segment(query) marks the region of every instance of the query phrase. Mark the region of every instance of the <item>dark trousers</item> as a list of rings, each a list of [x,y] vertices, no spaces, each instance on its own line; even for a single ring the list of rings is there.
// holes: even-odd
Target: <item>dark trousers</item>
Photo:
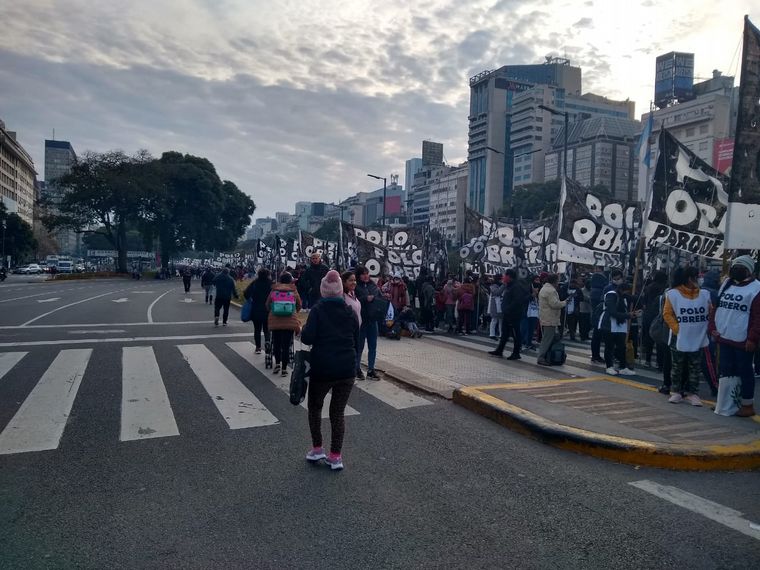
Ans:
[[[186,277],[186,275],[183,279],[184,290],[186,293],[189,292],[191,284],[191,277]]]
[[[614,360],[617,359],[620,367],[625,368],[627,367],[626,356],[626,348],[625,344],[626,340],[626,333],[615,333],[604,331],[604,356],[606,367],[610,368],[614,366]]]
[[[263,331],[264,341],[265,343],[269,341],[268,317],[265,313],[264,315],[256,315],[251,318],[254,326],[254,340],[256,349],[261,349],[261,336]]]
[[[519,323],[511,320],[503,319],[501,325],[502,327],[500,340],[495,352],[502,353],[505,347],[508,338],[512,337],[514,341],[512,354],[516,356],[520,356],[521,344],[519,328]]]
[[[591,314],[589,313],[578,313],[578,322],[580,337],[581,341],[586,341],[589,339]]]
[[[601,343],[604,332],[595,327],[593,331],[593,334],[591,342],[591,348],[592,358],[601,359]]]
[[[754,400],[755,383],[754,368],[753,364],[754,358],[754,353],[725,344],[720,344],[719,348],[720,352],[719,359],[720,377],[735,376],[741,377],[741,397],[744,403],[750,403]]]
[[[468,333],[472,332],[472,322],[473,310],[459,309],[458,313],[458,317],[457,332],[464,332]]]
[[[344,414],[354,382],[354,378],[341,380],[327,381],[312,380],[309,384],[308,393],[308,417],[313,446],[322,448],[321,416],[324,400],[328,392],[332,389],[332,395],[329,412],[331,427],[331,453],[340,454],[343,442],[345,429],[345,421]]]
[[[217,296],[214,300],[214,316],[216,320],[219,317],[220,309],[223,308],[223,323],[227,323],[228,318],[231,299],[221,299]]]
[[[567,314],[566,319],[566,324],[570,340],[575,340],[577,330],[579,321],[578,317],[578,313],[573,313],[571,314]]]
[[[273,356],[275,363],[280,364],[284,367],[288,366],[290,349],[293,336],[293,330],[271,330]]]

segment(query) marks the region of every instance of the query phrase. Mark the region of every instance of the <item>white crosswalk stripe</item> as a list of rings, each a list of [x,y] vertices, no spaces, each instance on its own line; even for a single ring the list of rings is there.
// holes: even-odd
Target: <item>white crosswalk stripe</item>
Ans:
[[[180,435],[152,347],[124,347],[122,355],[122,405],[120,441],[124,441]]]
[[[266,426],[279,423],[279,421],[213,354],[205,345],[178,345],[179,349],[195,374],[211,397],[213,402],[231,429],[236,429]]]
[[[274,375],[271,370],[267,370],[263,365],[263,355],[259,361],[254,354],[255,345],[250,342],[227,342],[228,346],[251,365],[264,375],[281,390],[286,393],[290,392],[290,377],[283,377],[278,374]],[[321,415],[323,419],[329,418],[329,408],[332,394],[328,393],[325,398]],[[345,413],[346,416],[359,415],[358,411],[350,406],[346,406]],[[306,409],[307,407],[307,399],[299,405]]]
[[[92,349],[68,349],[60,352],[7,426],[0,435],[0,454],[8,454],[57,449],[81,382],[92,353]]]
[[[99,370],[95,366],[88,367],[94,348],[81,349],[66,349],[59,352],[6,426],[0,426],[0,455],[58,449],[82,381],[97,381]],[[127,346],[122,348],[121,408],[119,442],[179,436],[180,432],[154,349],[150,346]],[[230,429],[257,428],[281,423],[240,379],[203,344],[176,345],[176,356],[184,358]],[[369,381],[356,383],[358,389],[397,410],[432,405],[432,401],[385,380]],[[253,342],[227,342],[228,347],[269,380],[285,395],[289,392],[289,378],[274,374],[264,368],[263,357],[255,356]],[[24,377],[17,365],[30,353],[24,352],[0,352],[0,380],[11,372],[16,377]],[[328,394],[322,410],[322,418],[329,418],[330,395]],[[358,416],[361,412],[348,405],[345,412],[349,416]],[[300,406],[307,408],[306,400]]]
[[[0,380],[28,353],[24,352],[10,352],[6,353],[0,353]]]

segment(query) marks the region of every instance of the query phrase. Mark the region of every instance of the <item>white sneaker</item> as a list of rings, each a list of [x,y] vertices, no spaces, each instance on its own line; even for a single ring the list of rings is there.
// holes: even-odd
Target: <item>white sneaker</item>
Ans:
[[[307,461],[314,462],[319,461],[326,458],[323,448],[313,448],[307,453],[306,458]]]
[[[628,368],[624,368],[619,371],[620,376],[621,375],[630,376],[630,375],[634,375],[636,374],[635,371]]]
[[[684,398],[683,397],[679,392],[675,392],[670,395],[668,402],[676,404],[682,402]]]
[[[613,376],[614,376],[618,375],[618,371],[612,367],[606,369],[606,374]]]
[[[693,406],[700,407],[703,405],[701,400],[698,395],[694,394],[689,394],[684,398],[687,402]]]

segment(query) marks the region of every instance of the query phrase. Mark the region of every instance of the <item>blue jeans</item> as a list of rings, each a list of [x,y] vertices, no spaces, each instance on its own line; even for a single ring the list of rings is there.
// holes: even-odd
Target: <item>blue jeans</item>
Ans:
[[[360,370],[361,357],[364,350],[365,340],[368,347],[368,370],[374,370],[376,357],[378,334],[378,324],[375,320],[367,323],[362,323],[359,333],[359,343],[357,353],[357,371]]]
[[[751,403],[754,398],[755,384],[754,367],[753,365],[754,353],[725,344],[719,344],[720,351],[719,355],[720,377],[735,376],[741,377],[741,395],[743,403]]]
[[[528,346],[534,345],[533,338],[534,334],[536,330],[538,319],[537,317],[524,317],[521,321],[522,344],[527,347]]]

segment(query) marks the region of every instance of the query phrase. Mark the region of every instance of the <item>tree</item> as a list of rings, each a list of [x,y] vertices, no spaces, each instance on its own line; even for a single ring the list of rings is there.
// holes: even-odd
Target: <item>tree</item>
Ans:
[[[314,236],[319,239],[326,241],[337,242],[339,239],[339,219],[328,219],[314,232]]]
[[[0,235],[0,240],[2,240],[2,249],[6,257],[0,261],[0,265],[4,266],[8,255],[11,256],[15,263],[27,259],[32,256],[37,247],[37,243],[34,237],[31,226],[19,216],[14,213],[8,213],[4,203],[0,200],[0,224],[2,235]]]
[[[151,171],[146,168],[154,159],[145,151],[141,151],[130,157],[120,151],[111,151],[103,153],[88,152],[74,163],[69,173],[54,181],[62,190],[62,195],[58,201],[47,200],[43,205],[49,210],[42,220],[49,229],[72,229],[78,233],[103,235],[117,254],[117,269],[121,272],[127,272],[127,232],[129,224],[137,224],[141,218],[146,197],[152,191],[151,187],[156,181],[150,177]]]
[[[558,213],[561,190],[561,180],[557,179],[539,183],[535,183],[519,186],[515,190],[509,202],[505,204],[499,212],[499,216],[510,219],[515,218],[521,218],[532,220],[544,219],[553,216]],[[604,185],[596,185],[588,190],[596,195],[610,196],[610,190]]]
[[[148,198],[140,227],[146,238],[158,237],[163,262],[166,266],[171,255],[183,250],[191,249],[212,251],[234,249],[237,240],[249,225],[255,206],[251,198],[238,189],[234,183],[220,179],[212,163],[204,158],[176,152],[167,152],[150,166],[151,178],[157,182]]]

